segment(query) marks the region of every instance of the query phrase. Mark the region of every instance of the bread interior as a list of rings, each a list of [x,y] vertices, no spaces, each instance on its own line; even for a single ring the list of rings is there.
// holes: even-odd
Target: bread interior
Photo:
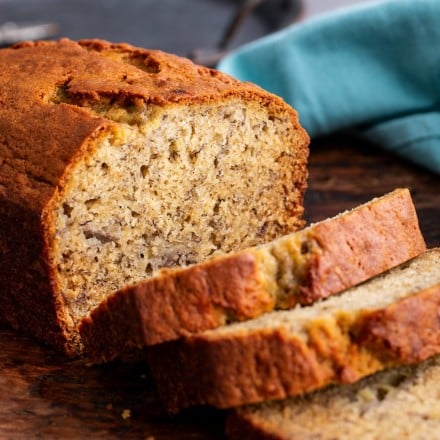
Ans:
[[[416,366],[406,366],[383,371],[351,385],[335,386],[303,396],[290,398],[283,401],[266,403],[245,408],[242,412],[242,416],[255,426],[263,426],[266,433],[276,434],[280,438],[318,438],[323,440],[342,439],[389,439],[404,438],[433,439],[438,437],[438,425],[440,417],[440,408],[438,403],[440,372],[440,357],[436,356]]]
[[[147,105],[143,107],[99,106],[93,109],[100,116],[113,121],[115,129],[100,138],[89,157],[81,159],[68,171],[64,193],[56,200],[52,257],[56,281],[70,311],[69,325],[73,327],[109,294],[123,287],[151,276],[162,267],[184,266],[202,261],[212,256],[259,244],[294,230],[301,226],[303,184],[304,170],[295,152],[304,142],[302,134],[296,131],[289,112],[273,114],[268,107],[234,98],[223,102],[186,105]]]

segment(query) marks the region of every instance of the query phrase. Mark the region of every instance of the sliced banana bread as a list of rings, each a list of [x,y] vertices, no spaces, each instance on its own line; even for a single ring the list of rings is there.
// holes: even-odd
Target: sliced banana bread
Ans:
[[[130,348],[159,343],[235,321],[251,318],[276,308],[291,308],[298,304],[309,304],[319,299],[344,290],[417,255],[425,250],[424,240],[420,232],[414,207],[408,190],[400,189],[352,210],[261,246],[215,258],[207,262],[184,269],[164,270],[153,278],[122,290],[109,297],[82,322],[80,330],[85,349],[90,360],[99,361],[107,360]]]
[[[334,383],[349,383],[390,366],[415,363],[440,352],[440,321],[437,316],[440,305],[440,248],[427,252],[406,263],[341,294],[307,307],[269,313],[253,320],[229,325],[181,340],[155,346],[149,349],[149,361],[163,402],[170,412],[193,405],[206,404],[224,408],[301,394]]]
[[[308,136],[300,126],[295,112],[282,100],[249,83],[241,83],[222,73],[195,65],[188,60],[160,52],[100,41],[24,43],[0,51],[0,320],[26,331],[71,353],[79,353],[81,345],[77,329],[78,323],[111,292],[150,276],[160,268],[186,265],[202,261],[213,255],[263,243],[302,227],[303,195],[305,189]]]
[[[227,421],[227,437],[231,440],[336,440],[394,440],[398,439],[415,440],[438,440],[440,436],[440,357],[436,356],[415,366],[406,366],[387,370],[376,374],[351,385],[331,386],[324,390],[280,401],[245,407],[232,411]]]

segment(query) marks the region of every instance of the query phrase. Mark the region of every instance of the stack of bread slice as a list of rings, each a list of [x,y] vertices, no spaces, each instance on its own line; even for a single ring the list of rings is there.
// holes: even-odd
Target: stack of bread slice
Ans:
[[[271,312],[249,321],[231,324],[152,347],[148,352],[149,360],[161,398],[170,412],[195,405],[209,405],[220,408],[231,408],[226,427],[228,438],[265,439],[393,439],[398,438],[437,439],[440,434],[440,408],[438,404],[440,369],[440,326],[440,247],[420,252],[417,256],[337,295],[288,310]],[[392,234],[387,237],[398,248],[407,239],[401,234]],[[358,257],[368,259],[371,249],[365,248]],[[284,273],[279,271],[277,279],[283,279]],[[279,240],[268,246],[276,247]],[[337,264],[332,268],[338,272]],[[337,221],[342,217],[325,222]]]
[[[417,385],[417,375],[435,375],[436,360],[414,369],[408,367],[440,353],[440,321],[437,316],[440,305],[440,249],[426,250],[408,189],[399,189],[349,211],[263,245],[219,257],[191,267],[164,271],[142,284],[116,292],[100,305],[82,325],[81,334],[89,358],[98,361],[110,359],[122,353],[128,348],[148,346],[148,359],[162,402],[171,413],[197,404],[232,409],[227,428],[229,438],[316,438],[326,427],[294,421],[299,413],[305,418],[319,417],[336,425],[345,418],[336,419],[327,404],[330,398],[337,408],[360,398],[359,409],[347,423],[354,423],[371,405],[364,404],[365,399],[379,400],[377,419],[385,410],[383,400],[394,398],[405,382],[403,394],[408,396]],[[246,298],[254,305],[256,298],[267,298],[267,307],[258,309],[253,319],[231,313],[224,321],[216,323],[211,330],[197,331],[180,318],[178,307],[170,312],[169,319],[157,308],[160,324],[148,310],[152,296],[162,284],[165,296],[172,291],[176,298],[189,298],[188,294]],[[362,438],[368,438],[376,423],[374,419]],[[148,339],[159,329],[160,343]],[[167,325],[173,328],[172,337],[165,329]],[[387,394],[389,387],[397,387],[397,391]],[[353,438],[329,434],[329,438]],[[405,380],[396,382],[401,374],[405,373]],[[406,366],[399,371],[391,368]],[[376,431],[386,430],[385,424]],[[405,424],[397,429],[406,430]]]
[[[376,371],[391,365],[408,365],[398,368],[386,369],[351,385],[339,386],[330,386],[322,390],[304,394],[284,400],[245,406],[235,410],[230,414],[227,424],[228,438],[233,439],[320,439],[325,440],[342,439],[395,439],[399,438],[431,440],[438,439],[440,434],[440,356],[431,356],[439,352],[440,338],[439,312],[440,308],[440,248],[430,250],[413,260],[346,293],[347,302],[341,309],[350,311],[341,320],[358,313],[357,322],[346,328],[356,349],[360,348],[366,352],[364,367]],[[372,299],[363,298],[353,309],[353,300],[358,292]],[[324,306],[320,319],[328,319],[328,308]],[[335,381],[353,382],[353,378],[340,377]],[[370,368],[371,356],[376,364]],[[315,317],[314,323],[320,325]],[[291,391],[290,395],[299,394]]]
[[[170,411],[197,404],[206,404],[225,408],[302,394],[333,383],[350,383],[388,367],[419,362],[440,351],[440,323],[438,316],[440,301],[440,249],[426,252],[412,260],[343,293],[310,306],[269,313],[250,321],[234,324],[166,344],[155,346],[150,352],[150,362],[161,394]]]

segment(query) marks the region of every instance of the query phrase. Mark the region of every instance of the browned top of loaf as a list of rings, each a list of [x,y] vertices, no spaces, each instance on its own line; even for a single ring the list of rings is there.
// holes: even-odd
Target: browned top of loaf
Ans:
[[[275,111],[289,112],[295,125],[299,127],[296,115],[282,100],[251,84],[239,82],[226,75],[211,69],[195,65],[191,61],[158,51],[136,48],[126,44],[114,44],[97,40],[75,42],[65,39],[56,42],[26,42],[7,49],[0,50],[0,63],[2,70],[0,81],[0,197],[12,200],[35,211],[43,208],[67,166],[87,150],[89,141],[114,124],[110,121],[99,117],[89,106],[102,102],[126,105],[189,103],[216,101],[233,96],[260,101],[262,105],[271,106]]]

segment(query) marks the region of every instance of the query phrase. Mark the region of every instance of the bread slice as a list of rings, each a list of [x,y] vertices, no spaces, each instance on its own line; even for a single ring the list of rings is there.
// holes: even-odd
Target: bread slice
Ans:
[[[344,290],[417,255],[425,250],[424,241],[419,229],[415,212],[408,189],[399,189],[352,210],[261,246],[215,258],[207,262],[184,269],[165,270],[153,278],[122,290],[111,296],[92,312],[91,317],[83,320],[80,330],[86,353],[90,360],[99,361],[108,360],[130,348],[159,343],[235,321],[251,318],[276,308],[291,308],[298,304],[309,304],[319,299]]]
[[[391,440],[400,439],[423,440],[437,440],[440,435],[440,357],[436,356],[415,366],[406,366],[387,370],[376,374],[351,385],[332,386],[324,390],[276,402],[266,403],[233,410],[227,421],[227,437],[231,440],[237,439],[280,440]]]
[[[79,322],[110,293],[151,276],[160,268],[194,264],[214,255],[266,242],[302,227],[303,199],[307,174],[308,136],[299,124],[296,113],[284,101],[251,84],[239,82],[219,72],[195,65],[188,60],[160,52],[100,41],[24,43],[0,51],[0,302],[0,321],[8,323],[72,353],[79,353],[81,346],[77,328]]]
[[[440,305],[440,248],[427,252],[406,263],[343,293],[310,306],[287,311],[272,312],[250,321],[234,324],[176,341],[152,347],[149,351],[149,361],[162,399],[166,407],[172,412],[184,407],[206,404],[224,408],[301,394],[334,383],[350,383],[387,367],[418,362],[440,352],[440,321],[437,316]]]

